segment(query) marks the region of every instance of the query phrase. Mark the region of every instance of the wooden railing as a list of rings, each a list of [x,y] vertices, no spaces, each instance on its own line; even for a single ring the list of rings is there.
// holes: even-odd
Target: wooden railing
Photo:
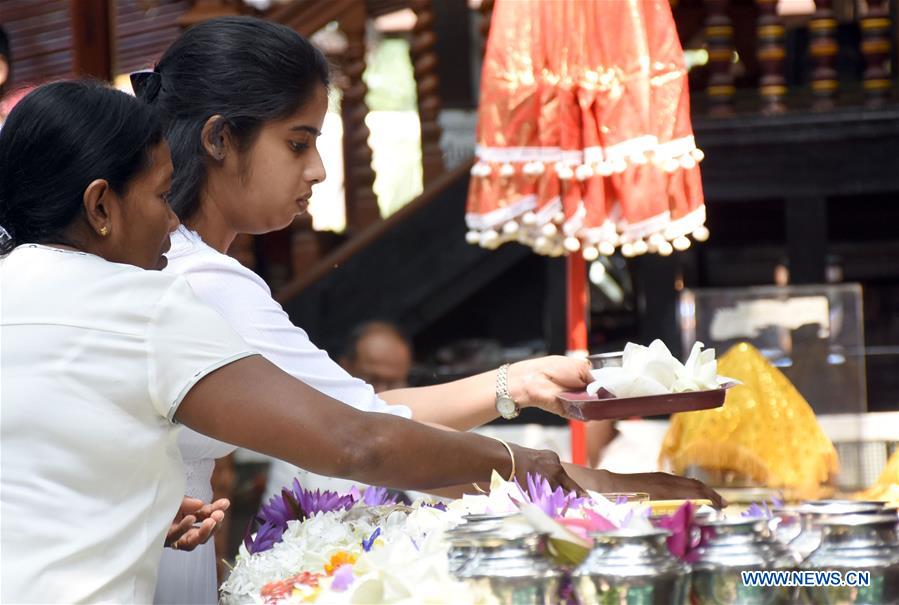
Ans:
[[[777,0],[680,0],[674,3],[674,11],[681,38],[688,50],[692,42],[695,49],[697,29],[704,33],[702,45],[707,52],[707,64],[691,70],[691,85],[694,90],[694,114],[724,116],[745,111],[778,114],[790,109],[828,110],[840,105],[864,104],[869,107],[877,107],[890,100],[895,89],[895,79],[889,67],[893,52],[895,30],[891,19],[888,0],[814,0],[814,12],[806,15],[780,15],[778,9],[786,4]],[[863,73],[859,79],[845,69],[838,75],[837,62],[841,50],[846,58],[855,54],[861,58]],[[787,34],[807,28],[807,46],[792,44],[793,56],[788,56]],[[849,32],[855,28],[860,32],[858,43],[838,40],[838,31]],[[857,14],[856,18],[838,20],[834,7],[839,5],[841,14]],[[807,65],[798,60],[796,56],[807,56]]]

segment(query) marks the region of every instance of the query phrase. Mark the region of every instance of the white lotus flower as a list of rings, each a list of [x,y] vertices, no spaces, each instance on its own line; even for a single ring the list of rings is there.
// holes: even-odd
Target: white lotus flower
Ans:
[[[696,342],[685,365],[676,359],[661,340],[654,340],[648,348],[630,342],[625,346],[621,367],[606,367],[591,371],[595,380],[586,388],[589,394],[594,395],[602,388],[618,398],[647,396],[690,391],[708,390],[717,388],[721,381],[717,375],[717,363],[714,349],[703,349],[703,343]]]

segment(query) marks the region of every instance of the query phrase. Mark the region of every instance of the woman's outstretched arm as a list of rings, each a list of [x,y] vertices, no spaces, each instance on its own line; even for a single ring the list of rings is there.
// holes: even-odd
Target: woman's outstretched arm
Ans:
[[[280,458],[316,473],[405,489],[428,489],[488,480],[493,469],[508,477],[512,462],[506,448],[496,440],[474,434],[442,430],[384,413],[363,412],[328,397],[290,376],[257,354],[233,362],[207,375],[192,387],[174,415],[178,421],[211,437]],[[513,444],[517,476],[523,480],[527,472],[540,473],[553,484],[580,491],[579,486],[568,476],[554,452],[527,449]]]
[[[399,389],[379,393],[380,398],[389,403],[406,405],[411,409],[416,420],[443,425],[459,430],[467,430],[485,424],[498,417],[495,407],[495,392],[497,369],[470,377],[439,385]],[[512,399],[522,407],[538,407],[556,414],[561,414],[561,406],[557,400],[557,394],[567,390],[583,390],[592,379],[590,372],[591,366],[587,360],[558,356],[550,356],[513,363],[508,370],[508,385]]]

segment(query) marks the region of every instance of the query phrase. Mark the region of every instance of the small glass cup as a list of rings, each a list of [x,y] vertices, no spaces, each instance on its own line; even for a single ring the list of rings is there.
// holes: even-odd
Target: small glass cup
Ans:
[[[589,355],[588,357],[594,369],[599,369],[607,367],[623,367],[623,352],[621,351]]]
[[[600,495],[616,504],[635,503],[642,503],[650,501],[650,496],[648,493],[640,492],[613,492],[611,493],[601,493]]]

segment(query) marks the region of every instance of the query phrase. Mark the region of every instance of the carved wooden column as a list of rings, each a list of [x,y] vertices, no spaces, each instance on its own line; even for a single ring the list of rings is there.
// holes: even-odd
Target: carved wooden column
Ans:
[[[785,31],[777,12],[777,0],[755,0],[759,13],[757,27],[758,45],[757,54],[761,70],[761,76],[759,86],[759,92],[763,102],[762,111],[769,114],[782,112],[786,109],[783,101],[786,94],[786,89],[783,66],[785,57],[784,38]]]
[[[362,78],[365,67],[365,51],[366,10],[364,2],[357,2],[351,11],[341,16],[340,26],[348,41],[343,64],[343,96],[341,108],[344,132],[343,142],[344,158],[347,232],[352,234],[382,219],[373,189],[374,177],[372,166],[372,154],[368,141],[370,133],[365,121],[368,111],[365,101],[367,87]]]
[[[735,93],[734,78],[732,69],[734,48],[733,37],[734,33],[732,24],[727,12],[728,0],[706,0],[707,13],[705,27],[706,44],[708,51],[708,65],[709,75],[707,89],[710,105],[710,113],[717,116],[730,115],[733,111],[733,100]]]
[[[833,0],[815,0],[816,10],[809,24],[810,40],[809,51],[814,63],[811,79],[811,85],[815,109],[827,110],[833,107],[838,88],[838,82],[835,64],[838,47],[836,36],[837,23],[832,6]]]
[[[891,84],[888,62],[891,51],[891,25],[888,2],[884,0],[867,0],[868,10],[860,22],[862,36],[861,49],[865,60],[864,85],[866,100],[869,105],[880,105],[888,95]]]
[[[425,184],[444,172],[444,164],[440,146],[441,130],[438,119],[441,104],[438,90],[437,55],[435,50],[434,15],[431,0],[412,0],[411,7],[417,18],[412,33],[411,53],[417,89],[419,115],[420,119],[423,178]]]

